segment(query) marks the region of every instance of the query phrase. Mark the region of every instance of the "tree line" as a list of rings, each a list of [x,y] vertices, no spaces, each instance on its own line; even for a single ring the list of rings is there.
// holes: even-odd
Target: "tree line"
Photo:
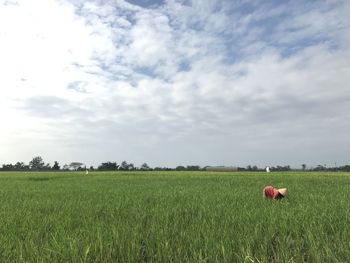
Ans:
[[[150,167],[147,163],[143,163],[139,168],[132,163],[124,161],[119,164],[115,162],[104,162],[95,168],[92,166],[88,167],[84,164],[80,162],[72,162],[69,164],[64,164],[62,167],[56,160],[52,166],[48,163],[44,163],[42,156],[35,156],[27,165],[23,162],[17,162],[14,164],[4,164],[0,167],[0,171],[73,171],[91,170],[106,171],[205,171],[211,166],[206,166],[202,167],[198,165],[178,166],[176,168],[162,167]],[[292,169],[289,165],[281,166],[280,165],[269,167],[270,171],[290,171],[294,170],[311,171],[345,171],[350,172],[350,165],[328,167],[325,165],[318,165],[314,167],[307,168],[306,164],[302,164],[300,169]],[[236,167],[235,170],[240,171],[265,171],[265,168],[260,168],[255,165],[249,165],[246,167]]]

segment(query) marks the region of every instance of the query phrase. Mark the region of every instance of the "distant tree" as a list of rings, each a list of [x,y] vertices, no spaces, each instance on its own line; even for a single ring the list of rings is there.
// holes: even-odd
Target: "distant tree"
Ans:
[[[18,162],[14,165],[13,169],[14,167],[14,170],[27,170],[25,169],[29,167],[27,166],[26,166],[24,162]]]
[[[123,161],[120,166],[119,169],[120,170],[128,170],[128,168],[129,164],[125,161]]]
[[[104,170],[106,171],[117,170],[119,166],[116,162],[104,162],[106,163],[102,163],[99,167],[98,165],[98,170]]]
[[[150,170],[150,168],[147,163],[143,163],[141,166],[141,170],[148,171],[146,170]]]
[[[64,164],[62,168],[62,170],[66,171],[69,170],[69,165],[65,164]]]
[[[306,164],[304,164],[300,165],[302,166],[302,170],[305,171],[306,169]]]
[[[48,162],[45,166],[44,164],[43,170],[51,170],[52,169],[50,164]]]
[[[156,167],[152,170],[157,171],[173,171],[174,169],[166,167]]]
[[[92,166],[90,166],[89,170],[93,171],[95,168]]]
[[[290,171],[291,169],[289,165],[283,166],[278,165],[275,167],[270,167],[270,170],[273,171]]]
[[[325,166],[321,165],[317,165],[317,167],[313,169],[316,171],[325,171],[327,168]]]
[[[196,166],[192,165],[193,166],[187,166],[187,170],[190,171],[199,171],[200,170],[200,166]]]
[[[55,160],[53,167],[52,165],[52,170],[60,170],[60,167],[58,162],[56,161]]]
[[[289,165],[285,165],[287,166],[284,166],[284,171],[291,171],[291,167]]]
[[[133,163],[130,163],[129,165],[128,163],[127,170],[131,171],[136,169]]]
[[[40,170],[44,169],[45,166],[45,162],[44,164],[42,157],[38,156],[36,157],[34,157],[29,163],[29,165],[30,169],[35,170]]]
[[[71,168],[75,170],[76,171],[83,166],[83,163],[77,162],[73,162],[69,164],[69,168]]]
[[[350,165],[346,165],[341,167],[340,166],[340,170],[350,172]]]
[[[12,164],[3,164],[2,166],[2,170],[5,171],[9,171],[14,170],[14,165]]]
[[[186,167],[182,166],[178,166],[174,169],[177,171],[185,171],[186,169]]]

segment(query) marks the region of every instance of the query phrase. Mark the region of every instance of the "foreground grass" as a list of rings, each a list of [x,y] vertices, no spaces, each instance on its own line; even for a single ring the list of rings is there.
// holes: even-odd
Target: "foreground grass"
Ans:
[[[347,198],[350,184],[350,176],[344,173],[253,173],[163,172],[107,173],[98,172],[87,175],[80,173],[0,173],[0,262],[350,262],[350,204]],[[269,184],[279,187],[289,187],[290,195],[287,199],[279,201],[264,200],[261,195],[262,188]]]

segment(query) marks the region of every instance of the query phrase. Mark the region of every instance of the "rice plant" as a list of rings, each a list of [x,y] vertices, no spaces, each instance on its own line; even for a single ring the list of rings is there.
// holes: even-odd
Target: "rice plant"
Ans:
[[[0,262],[346,262],[350,261],[350,205],[347,199],[350,182],[350,176],[345,173],[246,173],[182,172],[120,172],[62,173],[4,173],[0,174]],[[273,185],[277,187],[289,187],[289,196],[283,200],[275,201],[262,199],[261,190],[266,185]]]

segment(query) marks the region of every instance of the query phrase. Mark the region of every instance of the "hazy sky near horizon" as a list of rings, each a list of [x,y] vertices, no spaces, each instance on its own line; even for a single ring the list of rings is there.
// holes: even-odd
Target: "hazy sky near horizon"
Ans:
[[[46,162],[58,161],[62,165],[76,160],[94,166],[104,161],[131,162],[137,165],[147,162],[150,166],[203,165],[291,165],[299,168],[303,162],[309,165],[324,164],[330,165],[350,163],[350,1],[344,0],[287,1],[267,0],[113,0],[0,0],[0,164],[21,161],[28,163],[34,156],[41,155]]]

